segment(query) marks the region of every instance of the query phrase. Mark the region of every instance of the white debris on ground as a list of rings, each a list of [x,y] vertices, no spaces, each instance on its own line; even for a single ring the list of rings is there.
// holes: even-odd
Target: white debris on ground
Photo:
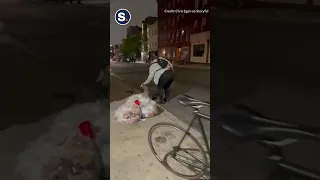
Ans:
[[[145,120],[145,118],[153,117],[154,116],[159,115],[162,111],[161,107],[157,105],[155,101],[152,100],[149,96],[149,91],[147,85],[142,88],[144,89],[143,93],[135,94],[134,94],[127,98],[124,104],[123,104],[112,114],[115,120],[119,121],[117,122],[132,124]]]
[[[54,122],[47,133],[41,136],[34,142],[29,144],[25,150],[17,156],[17,165],[14,173],[28,180],[43,180],[45,175],[46,176],[51,173],[58,173],[56,172],[52,172],[55,168],[59,168],[58,164],[64,163],[69,169],[65,167],[64,172],[65,175],[72,173],[70,167],[78,165],[74,163],[70,163],[70,159],[74,159],[74,154],[86,154],[86,156],[82,156],[80,161],[86,161],[80,168],[87,168],[87,172],[94,174],[92,166],[89,166],[93,160],[94,162],[96,157],[91,151],[93,150],[86,140],[77,136],[79,134],[78,125],[85,120],[89,121],[95,126],[96,142],[101,148],[100,150],[102,154],[104,163],[109,163],[109,132],[106,131],[109,130],[109,104],[106,100],[103,105],[101,102],[74,105],[59,114],[55,117]],[[80,141],[83,145],[87,143],[87,149],[83,149],[81,145],[78,147]],[[75,176],[77,180],[87,179],[87,178]],[[76,147],[69,144],[74,144],[75,142],[79,143]],[[66,154],[72,154],[72,157]]]

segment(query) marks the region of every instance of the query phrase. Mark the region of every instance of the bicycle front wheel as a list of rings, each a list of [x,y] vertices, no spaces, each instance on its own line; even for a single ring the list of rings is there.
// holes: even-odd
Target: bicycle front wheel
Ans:
[[[158,123],[151,127],[149,131],[148,138],[149,144],[152,152],[161,164],[168,170],[174,174],[183,178],[188,179],[198,179],[202,177],[208,176],[209,172],[208,171],[209,168],[207,154],[197,139],[193,135],[186,131],[182,128],[175,125],[171,123]],[[179,147],[177,147],[184,134],[186,134],[185,138]]]

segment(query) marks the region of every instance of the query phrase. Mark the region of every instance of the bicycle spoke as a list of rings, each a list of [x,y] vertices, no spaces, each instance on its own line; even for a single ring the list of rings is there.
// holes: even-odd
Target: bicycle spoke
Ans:
[[[207,171],[207,161],[206,154],[202,146],[192,134],[188,133],[182,128],[169,123],[158,123],[150,129],[149,134],[149,144],[151,148],[153,153],[160,162],[169,170],[173,173],[177,175],[186,179],[199,179],[204,179],[204,175]],[[179,147],[179,141],[182,144]]]
[[[182,151],[189,155],[198,161],[204,164],[204,162],[196,156],[190,153],[184,149],[182,149]]]
[[[184,160],[179,158],[181,162],[182,162],[191,166],[193,166],[202,170],[204,168],[202,167],[197,166],[195,165],[196,164],[190,163]],[[177,158],[173,158],[177,161],[179,160]],[[176,156],[181,156],[181,155],[176,154],[178,155]],[[183,157],[184,156],[182,156],[182,157]]]
[[[175,160],[180,164],[185,167],[191,171],[195,173],[198,173],[202,171],[195,171],[195,169],[190,169],[189,166],[186,165],[179,161],[175,158],[172,158]]]

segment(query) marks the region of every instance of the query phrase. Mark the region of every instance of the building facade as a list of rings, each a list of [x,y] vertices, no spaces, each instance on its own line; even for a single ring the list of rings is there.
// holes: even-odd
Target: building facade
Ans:
[[[190,62],[191,50],[191,43],[190,38],[191,34],[195,34],[210,31],[210,20],[209,11],[211,4],[211,0],[158,0],[158,50],[162,56],[174,62],[179,63],[185,64]],[[197,10],[201,10],[205,13],[165,13],[165,10],[171,10],[174,9]]]
[[[297,5],[314,7],[316,6],[320,6],[320,0],[226,0],[214,0],[213,3],[213,5],[217,7],[220,6],[237,6],[240,8],[244,6],[260,5],[264,5],[268,4],[267,8],[268,7],[273,7],[272,4],[276,6],[275,7],[288,7],[287,5],[292,6],[292,7]],[[282,6],[278,6],[276,5],[280,5]],[[281,5],[285,5],[286,6],[283,6]]]
[[[148,49],[148,26],[154,24],[154,23],[157,19],[157,17],[148,17],[143,21],[142,22],[141,42],[141,59],[145,61],[147,61],[149,56],[148,55],[149,50]]]
[[[141,33],[142,29],[141,27],[137,26],[129,26],[127,29],[127,37],[133,36]]]
[[[147,29],[148,47],[148,54],[150,57],[150,55],[155,53],[158,49],[158,22],[156,21],[152,24],[148,25]]]
[[[114,52],[113,47],[114,46],[110,45],[110,58],[111,60],[114,56]]]
[[[190,62],[193,63],[210,63],[210,31],[207,31],[199,33],[191,34],[190,39],[191,47]]]
[[[112,57],[110,58],[114,59],[118,59],[121,54],[120,49],[121,44],[117,44],[115,45],[110,45],[110,54],[112,54]]]
[[[276,3],[287,4],[302,5],[316,6],[320,6],[320,0],[255,0],[258,2],[263,2]]]

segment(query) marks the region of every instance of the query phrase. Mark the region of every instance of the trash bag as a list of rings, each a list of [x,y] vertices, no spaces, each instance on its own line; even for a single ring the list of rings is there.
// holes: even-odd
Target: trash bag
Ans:
[[[115,112],[114,115],[114,119],[122,123],[126,123],[131,124],[138,122],[145,119],[146,118],[152,117],[157,115],[160,113],[160,109],[156,102],[152,100],[149,96],[148,88],[145,85],[143,88],[143,93],[131,95],[126,101],[125,104],[121,105]]]

